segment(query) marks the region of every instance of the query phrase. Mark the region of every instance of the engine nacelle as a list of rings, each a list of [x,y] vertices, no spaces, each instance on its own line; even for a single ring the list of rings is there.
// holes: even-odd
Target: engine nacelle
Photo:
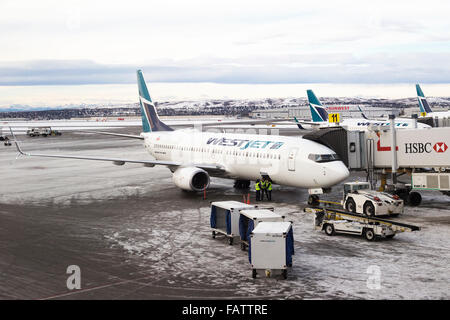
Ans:
[[[204,170],[196,167],[179,167],[173,174],[173,181],[176,186],[184,190],[195,191],[202,191],[208,187],[210,182],[210,178],[208,173]]]

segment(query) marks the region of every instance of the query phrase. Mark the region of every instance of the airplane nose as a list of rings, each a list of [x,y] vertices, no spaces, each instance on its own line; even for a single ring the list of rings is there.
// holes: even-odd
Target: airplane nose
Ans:
[[[330,185],[335,185],[343,181],[349,177],[350,173],[348,169],[342,161],[335,161],[330,163],[330,164],[331,165],[326,168],[326,175],[331,182]]]

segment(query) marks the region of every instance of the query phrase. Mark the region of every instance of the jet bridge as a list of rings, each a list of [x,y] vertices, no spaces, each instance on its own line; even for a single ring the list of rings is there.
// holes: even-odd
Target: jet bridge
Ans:
[[[390,127],[369,127],[367,131],[348,131],[341,127],[319,129],[302,137],[325,145],[334,150],[351,171],[366,171],[368,180],[375,187],[375,172],[382,174],[382,188],[384,188],[387,172],[392,172],[392,185],[396,185],[397,173],[406,173],[411,174],[411,184],[405,196],[409,196],[410,189],[425,190],[437,190],[450,195],[450,127],[440,127],[417,129],[394,129],[393,133]]]

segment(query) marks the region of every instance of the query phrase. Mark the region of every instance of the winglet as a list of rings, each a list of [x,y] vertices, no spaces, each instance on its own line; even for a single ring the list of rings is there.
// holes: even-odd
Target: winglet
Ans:
[[[9,127],[11,134],[14,140],[13,140],[19,153],[19,154],[26,155],[30,155],[28,154],[23,152],[22,149],[21,149],[17,139],[11,127]]]

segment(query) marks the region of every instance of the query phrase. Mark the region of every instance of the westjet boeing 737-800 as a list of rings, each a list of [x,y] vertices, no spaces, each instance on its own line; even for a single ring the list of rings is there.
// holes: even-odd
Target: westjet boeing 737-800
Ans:
[[[173,173],[173,183],[183,190],[202,191],[210,185],[210,176],[228,178],[240,180],[255,180],[264,176],[269,177],[276,184],[312,189],[321,188],[327,188],[339,183],[349,177],[349,172],[343,162],[339,160],[335,152],[327,147],[318,143],[298,137],[292,137],[268,135],[220,133],[201,132],[191,129],[174,130],[159,119],[156,109],[149,94],[142,72],[138,69],[137,74],[143,131],[140,135],[126,135],[110,133],[119,136],[144,140],[144,145],[154,160],[139,160],[67,155],[29,153],[23,152],[16,140],[16,145],[20,153],[27,156],[105,161],[110,161],[117,165],[122,165],[126,163],[140,163],[150,167],[161,165],[168,167]]]

